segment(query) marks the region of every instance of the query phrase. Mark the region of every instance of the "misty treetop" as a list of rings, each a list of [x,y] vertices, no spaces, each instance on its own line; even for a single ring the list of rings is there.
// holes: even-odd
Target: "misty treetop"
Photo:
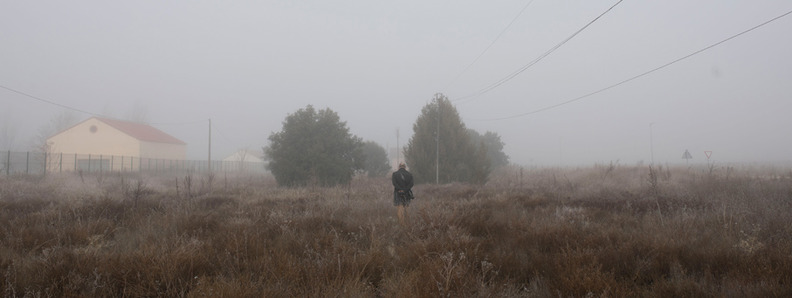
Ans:
[[[366,172],[368,177],[384,177],[391,169],[389,162],[387,153],[385,148],[373,141],[367,141],[363,143],[363,150],[365,158],[365,165],[363,170]]]
[[[429,183],[437,180],[441,183],[457,182],[484,183],[491,170],[490,162],[487,156],[487,147],[482,143],[474,144],[456,109],[444,94],[436,94],[432,101],[423,107],[419,116],[413,126],[414,133],[407,145],[404,152],[406,161],[415,178],[416,183]],[[439,175],[435,172],[439,166]],[[439,154],[439,163],[437,158]]]
[[[361,139],[351,134],[345,122],[341,122],[338,114],[328,108],[316,111],[313,106],[309,105],[292,114],[288,115],[283,123],[282,131],[273,133],[269,136],[270,146],[263,149],[269,162],[268,167],[279,185],[293,187],[312,185],[333,186],[350,182],[356,170],[363,169],[365,158]]]
[[[490,164],[491,168],[495,169],[509,164],[509,156],[503,152],[504,145],[499,134],[489,131],[485,132],[483,135],[472,129],[468,129],[468,133],[471,139],[471,142],[476,145],[483,144],[486,149],[486,154]]]

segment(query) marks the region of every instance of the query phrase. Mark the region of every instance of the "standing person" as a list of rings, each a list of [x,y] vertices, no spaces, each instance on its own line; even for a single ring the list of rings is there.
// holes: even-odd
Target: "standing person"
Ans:
[[[409,206],[410,201],[414,198],[411,189],[413,186],[413,175],[407,171],[405,163],[400,163],[398,171],[394,172],[392,175],[392,183],[394,187],[394,205],[397,206],[397,216],[401,225],[405,225],[406,208]]]

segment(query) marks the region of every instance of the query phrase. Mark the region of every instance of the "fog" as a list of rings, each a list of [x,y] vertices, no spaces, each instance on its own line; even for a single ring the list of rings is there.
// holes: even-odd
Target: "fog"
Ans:
[[[597,163],[683,163],[682,154],[689,149],[694,164],[707,161],[703,151],[712,151],[712,162],[792,162],[792,38],[792,16],[785,16],[727,41],[720,42],[792,10],[790,1],[624,1],[558,48],[515,77],[488,92],[468,98],[536,60],[614,5],[618,1],[360,1],[173,1],[7,1],[0,5],[0,132],[6,150],[29,150],[37,132],[60,114],[72,113],[79,121],[95,115],[144,121],[188,143],[188,159],[204,159],[208,149],[208,121],[212,122],[212,158],[220,159],[241,148],[260,149],[288,114],[308,105],[335,110],[356,136],[395,148],[397,129],[401,134],[400,145],[405,145],[422,107],[440,92],[451,98],[468,128],[499,133],[513,162],[525,165],[581,165]],[[716,44],[711,48],[630,81],[622,82]]]

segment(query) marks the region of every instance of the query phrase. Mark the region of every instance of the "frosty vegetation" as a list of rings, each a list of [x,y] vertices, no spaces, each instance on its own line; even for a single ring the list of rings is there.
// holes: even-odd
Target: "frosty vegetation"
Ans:
[[[667,168],[611,164],[585,168],[503,168],[494,172],[486,184],[418,184],[408,227],[398,226],[391,201],[391,185],[386,177],[355,176],[346,187],[278,187],[272,176],[183,175],[89,174],[81,181],[76,175],[0,176],[0,277],[3,296],[66,296],[267,297],[271,296],[414,297],[560,297],[720,297],[724,296],[789,297],[792,293],[792,229],[790,222],[792,175],[789,169],[746,167]]]

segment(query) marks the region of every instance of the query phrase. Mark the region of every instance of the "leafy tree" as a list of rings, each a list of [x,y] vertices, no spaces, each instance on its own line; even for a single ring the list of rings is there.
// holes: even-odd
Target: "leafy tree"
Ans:
[[[375,142],[371,141],[367,141],[363,143],[363,148],[362,148],[365,159],[364,171],[367,172],[368,177],[382,177],[386,175],[391,168],[389,162],[386,150],[381,146]]]
[[[283,186],[294,187],[310,185],[333,186],[350,182],[355,171],[362,168],[364,161],[361,139],[352,134],[336,113],[329,109],[325,109],[317,111],[309,104],[307,107],[287,116],[284,122],[282,131],[273,133],[269,137],[270,144],[264,151],[269,162],[268,168],[275,177],[278,184]]]
[[[439,165],[439,183],[459,182],[484,183],[489,175],[490,168],[486,153],[486,147],[474,145],[470,140],[467,130],[456,109],[443,94],[436,94],[432,102],[423,107],[421,113],[413,126],[414,133],[404,151],[406,161],[415,178],[416,183],[424,183],[436,181],[436,169]],[[439,162],[436,157],[439,152]]]
[[[501,140],[500,136],[496,133],[488,131],[482,135],[473,129],[468,129],[468,133],[473,144],[483,144],[486,149],[487,154],[487,158],[490,162],[491,168],[495,169],[509,164],[509,156],[503,152],[504,143]]]

